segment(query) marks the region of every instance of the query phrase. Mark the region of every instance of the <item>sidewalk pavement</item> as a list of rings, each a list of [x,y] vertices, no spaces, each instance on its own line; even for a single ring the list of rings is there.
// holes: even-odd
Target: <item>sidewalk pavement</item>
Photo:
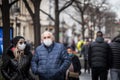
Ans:
[[[84,69],[82,69],[81,72],[82,72],[79,78],[79,80],[93,80],[91,78],[91,74],[87,72],[85,74]],[[108,80],[110,80],[110,74],[108,74]],[[36,75],[36,79],[34,80],[39,80],[37,76]]]
[[[89,72],[89,75],[87,71],[85,74],[84,69],[82,69],[81,72],[82,72],[80,76],[80,79],[78,80],[91,80],[91,74]]]
[[[93,80],[91,78],[91,74],[88,74],[88,72],[85,73],[83,68],[81,71],[82,72],[80,76],[80,79],[78,80]],[[108,80],[110,80],[110,71],[108,75]]]

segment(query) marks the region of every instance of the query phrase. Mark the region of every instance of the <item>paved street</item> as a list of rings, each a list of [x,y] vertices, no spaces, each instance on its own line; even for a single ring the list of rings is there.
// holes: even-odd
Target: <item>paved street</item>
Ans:
[[[82,71],[81,69],[82,73],[80,76],[80,80],[91,80],[91,74],[85,73],[84,72],[83,68]],[[108,74],[108,80],[110,80],[110,74]]]
[[[88,72],[84,73],[83,69],[81,70],[82,72],[80,76],[80,80],[91,80],[91,78],[90,74],[86,73]]]
[[[80,80],[91,80],[90,74],[84,73],[83,72],[80,76]]]

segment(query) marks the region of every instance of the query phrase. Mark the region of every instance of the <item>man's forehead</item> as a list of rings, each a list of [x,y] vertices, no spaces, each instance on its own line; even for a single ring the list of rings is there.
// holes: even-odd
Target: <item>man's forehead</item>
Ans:
[[[69,48],[70,49],[66,49],[69,51],[73,50]]]
[[[51,36],[51,34],[49,33],[45,33],[44,36]]]

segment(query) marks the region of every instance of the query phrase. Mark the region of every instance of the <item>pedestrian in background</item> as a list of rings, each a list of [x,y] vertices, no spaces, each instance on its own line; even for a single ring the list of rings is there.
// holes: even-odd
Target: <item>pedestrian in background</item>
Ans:
[[[120,80],[120,35],[119,35],[115,37],[110,44],[111,50],[112,50],[111,59],[111,69],[110,70],[111,80]]]
[[[30,46],[26,44],[24,37],[20,36],[16,36],[15,39],[14,37],[11,43],[11,45],[8,49],[5,54],[2,58],[3,62],[2,66],[1,71],[2,74],[5,79],[6,80],[33,80],[33,78],[31,76],[29,71],[32,57],[32,53],[30,51]]]
[[[87,69],[89,74],[90,72],[90,70],[88,62],[88,48],[90,43],[89,39],[86,39],[86,41],[84,45],[82,47],[81,51],[81,55],[83,55],[84,59],[84,71],[86,74]]]
[[[80,54],[82,46],[84,45],[84,41],[83,40],[79,40],[77,44],[77,49],[79,54]]]
[[[65,80],[65,77],[66,71],[69,67],[71,62],[70,59],[69,55],[67,53],[66,49],[65,49],[63,44],[57,43],[55,42],[54,37],[52,33],[48,31],[46,31],[41,35],[42,43],[42,44],[36,48],[34,56],[33,56],[31,64],[32,70],[34,74],[38,75],[40,80]]]
[[[94,43],[93,41],[89,46],[88,57],[89,64],[92,71],[92,80],[100,80],[98,79],[103,80],[107,80],[108,72],[110,65],[110,61],[109,63],[110,59],[109,61],[110,51],[110,47],[108,43],[104,42],[103,33],[100,31],[97,32],[97,37]]]
[[[68,70],[67,71],[66,80],[79,80],[79,77],[81,73],[81,64],[79,59],[78,56],[75,55],[73,51],[72,47],[68,47],[67,50],[68,53],[71,58],[71,64]]]
[[[81,58],[81,51],[83,44],[84,46],[84,42],[81,38],[80,40],[80,36],[79,35],[78,41],[76,45],[76,47]]]

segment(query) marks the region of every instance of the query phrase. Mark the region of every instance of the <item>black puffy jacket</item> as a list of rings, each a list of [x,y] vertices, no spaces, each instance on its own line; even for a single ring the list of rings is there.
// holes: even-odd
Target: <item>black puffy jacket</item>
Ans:
[[[95,39],[97,40],[89,45],[88,57],[89,61],[88,59],[90,67],[93,68],[100,67],[108,69],[110,65],[110,61],[109,63],[110,59],[109,61],[110,55],[110,49],[109,45],[105,42],[103,41],[105,40],[101,37],[99,37]]]
[[[18,61],[14,59],[14,56],[12,50],[10,49],[12,48],[8,49],[7,53],[3,56],[3,63],[1,68],[1,72],[3,76],[5,79],[6,80],[33,80],[33,79],[30,75],[29,73],[30,65],[31,60],[32,56],[31,52],[27,51],[26,51],[24,56],[20,58],[22,59],[18,62]]]
[[[112,42],[111,41],[110,45],[112,52],[111,64],[111,68],[120,69],[120,39],[118,38],[117,38]]]

